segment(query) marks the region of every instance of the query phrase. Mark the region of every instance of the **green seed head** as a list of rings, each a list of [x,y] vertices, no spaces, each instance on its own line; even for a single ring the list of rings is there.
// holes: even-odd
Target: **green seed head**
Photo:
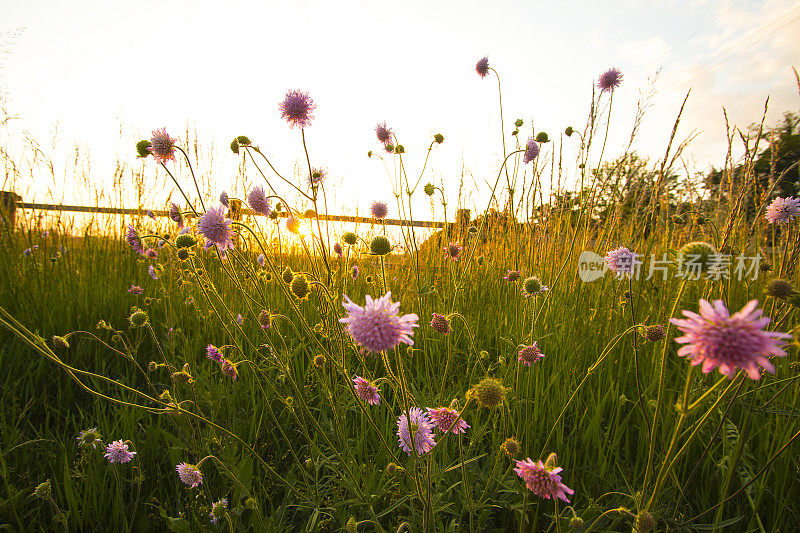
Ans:
[[[136,310],[129,316],[129,320],[132,327],[136,327],[139,328],[145,326],[148,322],[148,317],[147,313],[141,310]]]
[[[696,241],[685,245],[678,251],[678,267],[681,272],[687,272],[698,271],[706,274],[718,261],[716,248],[706,242]]]
[[[283,281],[287,283],[291,283],[294,277],[294,273],[291,269],[288,265],[282,273],[282,277]]]
[[[648,533],[656,528],[656,523],[655,519],[652,514],[645,510],[641,510],[638,514],[635,520],[634,524],[634,528],[637,533]]]
[[[150,155],[150,150],[151,142],[148,140],[141,140],[136,143],[136,147],[137,153],[139,158],[145,158]]]
[[[391,246],[389,240],[385,237],[380,235],[373,238],[370,244],[370,249],[373,255],[384,255],[388,254],[391,250]]]
[[[402,145],[397,145],[395,148],[395,153],[400,154],[404,153],[405,151],[404,146]]]
[[[545,132],[539,132],[536,137],[536,141],[541,143],[545,143],[549,142],[549,137],[547,133]]]
[[[52,344],[53,342],[54,347],[61,349],[68,349],[70,346],[66,339],[60,336],[54,335],[52,339]]]
[[[248,146],[252,143],[248,137],[242,135],[237,137],[236,140],[240,146]]]
[[[186,234],[181,234],[176,237],[175,242],[176,247],[181,248],[187,248],[191,247],[195,245],[197,241],[191,234],[185,233]]]
[[[574,129],[570,126],[569,126],[565,129],[565,133],[569,138],[574,133]]]
[[[523,283],[523,287],[524,291],[528,294],[537,294],[541,291],[542,287],[541,283],[539,279],[535,277],[527,277]]]
[[[351,246],[355,245],[357,242],[357,236],[355,233],[351,232],[346,232],[342,234],[342,241]]]
[[[435,191],[435,187],[432,183],[427,183],[424,187],[423,189],[425,194],[429,196],[433,195]]]
[[[350,517],[345,526],[345,531],[348,533],[357,533],[358,528],[357,527],[357,521],[352,517]]]
[[[644,335],[647,340],[651,342],[656,342],[662,340],[665,336],[665,329],[663,325],[659,324],[650,325],[645,328]]]
[[[500,381],[494,378],[487,377],[475,386],[475,392],[478,402],[485,407],[496,407],[501,405],[505,397],[506,391]]]
[[[238,139],[235,139],[231,141],[230,146],[231,151],[235,154],[239,154],[239,144],[237,140]]]
[[[521,127],[524,123],[524,121],[523,120],[518,118],[514,123],[517,128]]]
[[[34,491],[34,495],[40,498],[45,499],[50,498],[51,494],[51,485],[50,480],[46,480],[46,481],[38,485],[37,486]]]
[[[291,281],[290,287],[291,291],[297,298],[302,300],[308,296],[309,292],[309,286],[305,276],[301,274],[297,274]]]
[[[442,134],[438,133],[436,135],[435,133],[434,139],[437,144],[442,144],[444,140],[444,136]]]
[[[573,529],[579,529],[584,527],[584,520],[579,517],[576,516],[571,519],[569,523],[569,527]]]
[[[177,256],[179,260],[184,261],[188,259],[190,255],[189,251],[184,248],[182,248],[177,251]]]
[[[326,357],[322,354],[318,354],[314,359],[314,363],[316,367],[321,368],[325,366],[326,362]]]
[[[766,294],[775,298],[784,300],[795,294],[794,287],[790,281],[778,278],[776,278],[769,281],[765,289]]]
[[[519,454],[520,450],[520,443],[514,438],[512,437],[505,440],[501,446],[501,450],[510,458],[515,458]]]

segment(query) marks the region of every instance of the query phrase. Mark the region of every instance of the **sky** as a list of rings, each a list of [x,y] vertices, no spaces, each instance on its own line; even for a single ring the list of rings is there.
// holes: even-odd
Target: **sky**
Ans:
[[[134,143],[162,126],[176,137],[190,127],[204,146],[214,150],[213,164],[199,170],[212,178],[212,189],[234,191],[240,160],[226,148],[236,135],[247,135],[288,175],[306,161],[299,132],[282,121],[277,107],[288,89],[306,90],[317,105],[314,122],[305,132],[312,165],[328,169],[327,194],[331,213],[364,214],[373,199],[394,203],[392,159],[367,158],[368,150],[381,151],[373,131],[378,122],[387,121],[406,149],[404,163],[412,177],[419,174],[433,134],[443,133],[446,142],[433,150],[422,181],[443,185],[452,214],[461,188],[463,205],[482,210],[502,159],[497,79],[477,76],[474,63],[485,55],[500,75],[507,133],[516,117],[525,120],[519,136],[524,143],[532,129],[548,132],[555,141],[567,125],[583,130],[597,77],[612,66],[623,72],[623,84],[615,91],[605,161],[621,154],[630,135],[638,97],[650,87],[655,91],[633,148],[655,162],[663,156],[681,102],[691,88],[676,140],[699,134],[682,157],[688,168],[701,171],[722,164],[727,149],[723,106],[732,124],[743,128],[761,118],[766,98],[770,97],[767,123],[776,124],[784,111],[800,109],[800,99],[791,66],[800,67],[800,0],[626,0],[599,2],[350,1],[258,2],[236,1],[0,1],[0,34],[20,30],[0,61],[0,96],[15,119],[9,122],[3,140],[12,157],[23,157],[23,139],[35,139],[57,163],[56,179],[44,172],[13,186],[27,199],[95,203],[86,191],[94,188],[121,199],[133,188],[125,177],[116,186],[113,177],[117,161],[142,174],[154,204],[162,208],[169,187],[152,160],[136,160]],[[419,194],[417,218],[441,217],[441,208]],[[565,158],[574,157],[577,138],[564,139]],[[76,165],[84,175],[82,181],[71,178]],[[76,164],[74,145],[81,146]]]

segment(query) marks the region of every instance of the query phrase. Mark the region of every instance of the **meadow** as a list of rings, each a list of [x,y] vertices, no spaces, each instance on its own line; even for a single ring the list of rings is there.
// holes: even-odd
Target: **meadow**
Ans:
[[[144,161],[167,169],[180,198],[167,217],[133,216],[93,232],[19,211],[15,228],[6,222],[0,233],[0,525],[10,531],[628,531],[790,531],[800,523],[798,345],[798,272],[800,201],[776,196],[788,171],[759,174],[756,163],[769,141],[764,123],[740,134],[745,154],[736,162],[729,153],[717,191],[701,194],[675,172],[685,144],[672,136],[663,160],[644,168],[629,151],[613,162],[602,161],[614,90],[623,79],[613,68],[601,75],[583,126],[550,137],[520,120],[503,125],[504,156],[476,214],[427,233],[409,226],[386,227],[386,204],[374,203],[371,222],[328,227],[316,215],[325,213],[325,171],[311,166],[290,177],[257,141],[238,136],[230,146],[260,183],[239,199],[201,188],[188,155],[164,129],[135,146]],[[386,124],[377,125],[375,156],[395,161],[396,210],[405,221],[425,219],[428,214],[412,212],[412,196],[447,204],[447,192],[404,166],[402,138]],[[307,93],[288,92],[281,113],[302,146],[314,105]],[[574,176],[562,176],[559,147],[566,141],[580,145]],[[481,59],[475,69],[489,83],[498,74]],[[446,139],[439,134],[430,140],[429,158]]]

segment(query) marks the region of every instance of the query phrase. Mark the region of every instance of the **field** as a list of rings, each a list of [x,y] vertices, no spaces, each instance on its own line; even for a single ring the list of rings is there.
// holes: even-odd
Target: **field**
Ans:
[[[766,143],[761,129],[754,130],[741,160],[726,165],[718,191],[703,195],[682,184],[673,166],[684,144],[671,141],[663,161],[644,173],[629,152],[612,163],[601,160],[613,81],[606,78],[593,99],[586,127],[549,138],[538,131],[527,142],[505,125],[506,159],[493,177],[477,217],[427,233],[383,224],[380,204],[373,207],[373,222],[328,227],[314,215],[324,212],[324,176],[313,169],[282,181],[250,140],[240,137],[231,144],[263,186],[267,197],[225,198],[229,209],[195,182],[186,158],[165,133],[136,148],[170,168],[185,200],[172,219],[143,216],[116,219],[90,234],[19,211],[16,227],[4,224],[0,238],[0,521],[7,530],[123,531],[632,531],[671,530],[790,531],[800,520],[797,330],[800,300],[796,293],[800,213],[773,203],[783,174],[762,181],[755,164]],[[411,196],[446,202],[445,192],[397,166],[397,210],[405,220],[426,219],[426,213],[411,213]],[[707,326],[691,340],[706,351],[687,353],[685,310],[697,313],[703,300],[723,302],[732,315],[754,299],[769,325],[746,313],[729,318],[703,307]],[[562,179],[557,144],[570,138],[581,146],[575,175]],[[378,127],[384,157],[402,161],[402,144]],[[301,96],[288,94],[283,117],[302,128]],[[589,280],[592,264],[608,272]]]

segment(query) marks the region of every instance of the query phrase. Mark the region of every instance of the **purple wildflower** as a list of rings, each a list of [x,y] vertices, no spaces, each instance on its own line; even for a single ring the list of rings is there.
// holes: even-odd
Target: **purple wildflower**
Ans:
[[[287,230],[293,233],[298,234],[300,230],[300,223],[299,219],[298,219],[293,216],[286,217],[285,225]]]
[[[143,289],[140,286],[132,284],[128,290],[129,293],[135,295],[139,295],[143,293]]]
[[[228,503],[227,499],[220,499],[212,504],[211,511],[209,515],[211,519],[210,522],[215,524],[227,514],[227,507]]]
[[[525,298],[529,298],[545,292],[549,290],[548,286],[543,285],[540,279],[536,276],[532,276],[527,278],[523,281],[521,290]]]
[[[243,323],[243,318],[241,314],[238,314],[236,318],[236,322],[240,325],[244,324]]]
[[[257,261],[259,265],[263,268],[265,265],[265,257],[263,253],[260,253],[257,257]]]
[[[127,228],[125,237],[126,241],[133,249],[135,251],[141,254],[144,250],[142,241],[137,231],[129,224]]]
[[[567,494],[572,495],[574,491],[562,483],[562,478],[559,474],[563,469],[559,467],[553,468],[549,468],[540,460],[535,462],[528,458],[523,461],[516,461],[516,467],[514,470],[520,478],[525,481],[527,488],[537,495],[545,499],[558,498],[568,503],[570,503],[566,496]]]
[[[230,377],[234,380],[238,379],[238,371],[235,364],[231,362],[231,361],[227,359],[223,359],[221,363],[221,369],[224,374]]]
[[[537,158],[540,152],[540,146],[538,142],[532,137],[530,137],[527,142],[526,147],[523,158],[523,163],[527,164],[531,162],[536,158]]]
[[[226,191],[224,191],[220,194],[219,199],[220,203],[226,207],[226,208],[230,208],[228,195]]]
[[[129,451],[128,446],[123,440],[117,440],[107,445],[104,457],[108,459],[109,463],[126,463],[131,461],[133,457],[138,452],[133,452]]]
[[[24,256],[29,257],[33,254],[33,250],[32,248],[28,248],[24,250],[22,252]]]
[[[605,260],[610,270],[620,277],[625,276],[630,277],[633,275],[637,265],[642,263],[637,259],[638,255],[625,247],[621,247],[607,253]]]
[[[503,277],[503,279],[509,282],[513,282],[517,281],[520,277],[520,272],[518,269],[517,271],[508,270],[507,275]]]
[[[315,187],[322,183],[326,179],[327,175],[327,171],[325,169],[317,168],[313,168],[310,175],[308,179],[308,183],[311,188]]]
[[[93,428],[80,431],[77,438],[79,446],[84,447],[90,446],[94,449],[96,449],[98,445],[102,445],[102,439],[97,427]]]
[[[216,244],[219,251],[224,254],[227,249],[234,249],[232,238],[234,232],[231,226],[231,220],[225,217],[223,206],[215,208],[210,208],[202,215],[198,221],[197,226],[198,231],[204,236],[207,241],[203,249],[207,249]]]
[[[211,344],[208,344],[206,349],[207,351],[207,358],[208,358],[217,363],[221,363],[223,359],[222,353],[218,348]]]
[[[674,340],[685,345],[678,350],[678,355],[690,358],[693,366],[702,364],[703,373],[710,373],[715,367],[719,367],[720,373],[732,379],[736,375],[737,368],[745,371],[751,379],[759,380],[761,376],[759,366],[771,373],[775,373],[775,367],[766,357],[771,356],[785,356],[786,352],[780,348],[784,343],[783,338],[791,338],[788,334],[763,330],[770,321],[770,317],[762,317],[762,310],[756,310],[759,301],[752,300],[746,304],[742,310],[731,316],[723,301],[717,300],[711,303],[701,298],[699,314],[684,310],[683,314],[687,319],[670,319],[685,335]]]
[[[146,212],[146,216],[152,219],[152,220],[156,220],[155,214],[154,213],[151,209],[147,209]]]
[[[464,248],[456,243],[450,243],[443,248],[448,258],[454,261],[458,261]]]
[[[156,161],[163,164],[170,160],[175,160],[175,144],[177,140],[170,137],[166,132],[165,128],[160,128],[162,129],[152,131],[149,150]]]
[[[424,454],[431,450],[435,445],[431,423],[427,415],[418,407],[409,408],[410,422],[406,412],[402,413],[398,420],[398,429],[397,433],[399,440],[399,446],[410,455],[412,454],[412,439],[414,449],[418,455]]]
[[[369,381],[357,375],[353,380],[354,388],[358,397],[371,405],[379,405],[381,398],[376,387]]]
[[[394,348],[402,342],[410,346],[414,344],[411,338],[414,327],[418,327],[418,316],[412,313],[399,316],[398,311],[401,303],[391,301],[391,292],[387,292],[384,296],[374,300],[370,295],[366,295],[366,305],[362,307],[352,302],[348,296],[344,295],[343,307],[348,311],[348,316],[338,321],[347,324],[346,329],[356,343],[375,353]]]
[[[184,462],[176,465],[176,470],[182,482],[191,488],[195,488],[202,483],[203,479],[201,471],[194,465]]]
[[[386,121],[378,124],[375,129],[376,135],[379,141],[380,142],[385,145],[389,144],[391,142],[392,130],[386,125]]]
[[[488,57],[482,57],[476,64],[475,69],[479,76],[483,78],[487,75],[490,67],[489,66]]]
[[[184,229],[184,221],[183,216],[179,207],[173,202],[170,203],[169,218],[177,223],[179,228]]]
[[[271,211],[270,201],[261,185],[250,190],[247,197],[248,203],[253,210],[257,213],[268,217]]]
[[[343,250],[341,245],[339,242],[335,242],[333,246],[333,252],[337,254],[340,257],[344,256],[343,255]]]
[[[433,329],[439,333],[446,335],[450,332],[450,324],[446,316],[436,313],[432,313],[432,319],[430,324]]]
[[[370,207],[370,211],[373,218],[378,219],[385,219],[388,214],[388,207],[386,203],[379,201],[373,201]]]
[[[153,265],[149,265],[148,272],[152,279],[154,280],[158,279],[157,271]]]
[[[800,198],[789,197],[785,198],[777,197],[767,207],[765,216],[769,223],[773,224],[777,223],[781,224],[788,223],[794,217],[800,216]]]
[[[358,265],[353,265],[353,267],[351,269],[351,275],[354,282],[358,277],[359,275],[359,269]]]
[[[460,414],[457,410],[445,407],[441,407],[437,409],[428,408],[427,410],[434,425],[445,433],[449,431],[454,434],[465,433],[469,426],[463,418],[459,418]]]
[[[621,84],[623,77],[621,71],[615,68],[611,68],[601,75],[597,85],[601,90],[601,92],[612,91],[617,88]]]
[[[291,90],[286,93],[284,100],[279,106],[281,113],[281,117],[287,121],[293,127],[297,126],[301,128],[309,127],[313,118],[313,112],[316,107],[313,101],[309,96],[307,92],[302,92],[298,90]]]
[[[270,312],[266,310],[261,310],[258,317],[258,321],[262,330],[268,330],[271,326],[271,317],[272,317]]]
[[[539,350],[536,340],[532,345],[528,346],[524,346],[518,353],[518,362],[522,362],[526,366],[530,366],[534,363],[539,361],[546,356]]]
[[[156,250],[152,248],[149,248],[143,252],[142,255],[151,259],[156,259],[158,254]]]

